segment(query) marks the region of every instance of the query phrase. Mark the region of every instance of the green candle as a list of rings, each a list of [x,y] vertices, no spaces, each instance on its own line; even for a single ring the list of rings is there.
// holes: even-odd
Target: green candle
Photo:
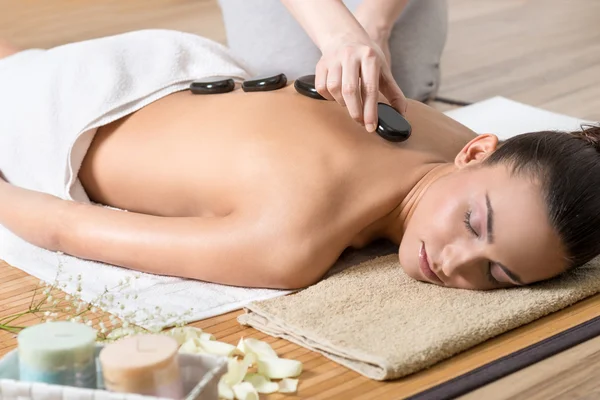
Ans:
[[[95,330],[83,324],[68,322],[50,322],[26,328],[18,334],[18,347],[20,380],[89,388],[96,388],[95,344],[96,334]]]

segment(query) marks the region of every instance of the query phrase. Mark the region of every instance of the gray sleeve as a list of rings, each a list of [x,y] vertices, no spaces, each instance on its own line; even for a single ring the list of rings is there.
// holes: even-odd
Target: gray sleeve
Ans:
[[[235,55],[242,58],[256,74],[285,73],[290,81],[303,75],[314,74],[314,69],[321,55],[319,50],[280,0],[219,0],[223,16],[228,45],[233,51]]]

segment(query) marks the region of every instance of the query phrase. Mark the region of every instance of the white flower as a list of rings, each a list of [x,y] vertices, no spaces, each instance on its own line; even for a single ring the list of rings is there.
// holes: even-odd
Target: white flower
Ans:
[[[88,321],[85,323],[86,325],[91,327],[93,324],[93,322],[92,321]]]
[[[124,321],[122,325],[123,328],[128,328],[130,325],[128,321]]]
[[[49,304],[50,303],[53,301],[53,297],[50,295],[49,295],[46,300]]]
[[[93,313],[95,313],[99,310],[95,307],[92,307],[90,311]]]
[[[65,297],[66,302],[67,301],[71,300],[71,296],[67,294]]]
[[[48,311],[44,312],[44,316],[47,317],[51,316],[50,315],[50,313],[51,312]]]

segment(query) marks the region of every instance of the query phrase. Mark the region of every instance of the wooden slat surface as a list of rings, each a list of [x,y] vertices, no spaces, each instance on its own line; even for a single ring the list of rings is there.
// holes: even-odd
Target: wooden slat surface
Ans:
[[[500,336],[424,371],[393,382],[378,382],[370,380],[331,361],[320,355],[282,339],[271,337],[254,329],[240,326],[235,319],[242,311],[234,312],[211,318],[191,324],[215,335],[217,339],[236,345],[241,337],[252,337],[269,342],[280,356],[303,361],[305,369],[301,377],[299,391],[296,396],[276,394],[262,397],[266,399],[293,399],[297,398],[326,399],[391,399],[405,397],[452,378],[479,366],[590,319],[600,314],[600,296],[595,296],[566,309]],[[38,284],[38,280],[0,261],[0,276],[4,277],[0,285],[0,293],[5,293],[7,287],[10,292],[16,283],[22,296],[16,302],[10,298],[1,300],[0,317],[27,309],[31,297]],[[16,346],[15,335],[0,330],[0,357]],[[596,341],[576,354],[584,352],[590,353],[600,349],[600,341]],[[24,322],[28,325],[39,321],[35,318],[27,318]],[[528,375],[536,376],[535,369],[527,371]],[[588,369],[593,368],[598,360],[598,356],[592,365],[588,363]],[[537,384],[544,378],[537,373]],[[526,394],[529,388],[525,385],[520,384]],[[574,363],[561,362],[563,368]],[[574,356],[567,356],[566,360],[572,360]]]
[[[442,65],[443,81],[439,95],[462,100],[477,101],[497,94],[533,105],[583,118],[600,120],[600,0],[450,0],[450,34]],[[600,314],[600,296],[596,296],[571,307],[489,341],[425,371],[394,382],[371,381],[314,353],[283,340],[269,337],[253,329],[240,326],[235,319],[239,311],[201,321],[194,324],[214,334],[218,339],[234,344],[242,337],[254,337],[271,342],[281,356],[302,360],[305,367],[297,395],[269,395],[261,398],[370,399],[397,399],[422,390],[582,322]],[[0,0],[0,38],[8,38],[21,47],[45,47],[143,28],[168,28],[197,33],[224,43],[225,38],[218,8],[213,0],[91,0],[84,2],[72,0],[55,0],[48,2],[29,0]],[[537,399],[589,397],[600,389],[595,379],[588,379],[600,366],[599,360],[600,340],[592,340],[476,391],[464,398],[471,399]],[[0,316],[25,310],[38,280],[0,262]],[[15,347],[13,335],[0,331],[0,355]],[[433,104],[442,110],[449,106]]]

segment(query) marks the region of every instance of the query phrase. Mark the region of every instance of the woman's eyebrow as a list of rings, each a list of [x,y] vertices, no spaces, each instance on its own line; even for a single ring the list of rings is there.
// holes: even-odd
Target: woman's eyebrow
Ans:
[[[494,225],[494,214],[489,197],[488,193],[486,191],[485,195],[487,212],[487,242],[491,244],[494,240],[493,223]],[[519,276],[515,274],[511,271],[505,266],[495,261],[494,264],[498,265],[509,278],[515,283],[519,285],[525,285]]]
[[[493,209],[491,205],[488,193],[486,191],[485,195],[487,211],[487,243],[492,244],[494,240],[493,230],[494,214]]]

